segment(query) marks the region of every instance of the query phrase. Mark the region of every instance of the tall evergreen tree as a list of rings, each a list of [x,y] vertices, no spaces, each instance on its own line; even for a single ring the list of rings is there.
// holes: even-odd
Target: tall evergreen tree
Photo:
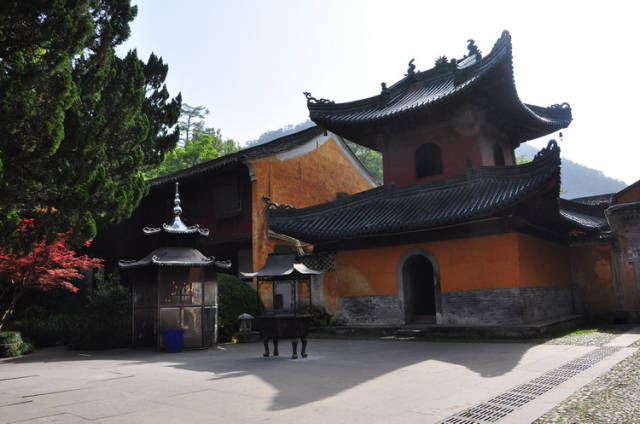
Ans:
[[[120,220],[130,215],[145,193],[143,167],[161,162],[165,153],[176,145],[180,133],[175,125],[180,115],[181,96],[171,99],[164,84],[168,68],[161,59],[152,54],[146,63],[139,60],[135,50],[118,59],[113,50],[129,36],[129,24],[138,12],[129,0],[8,0],[0,4],[0,244],[11,242],[19,217],[38,215],[41,232],[55,234],[74,228],[79,240],[94,236],[97,226]]]

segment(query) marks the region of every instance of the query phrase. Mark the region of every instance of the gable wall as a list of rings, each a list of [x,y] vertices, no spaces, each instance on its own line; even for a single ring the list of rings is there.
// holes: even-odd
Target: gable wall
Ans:
[[[639,181],[624,189],[616,195],[616,203],[626,203],[640,201],[640,181]]]
[[[344,145],[335,139],[338,137],[330,133],[326,136],[319,136],[300,147],[291,151],[276,155],[252,160],[251,165],[256,178],[252,183],[252,207],[253,266],[255,271],[263,266],[269,253],[273,251],[276,242],[269,238],[263,196],[267,196],[277,203],[285,203],[300,208],[335,200],[338,192],[352,194],[375,187],[375,182],[363,172],[359,163],[354,162]]]

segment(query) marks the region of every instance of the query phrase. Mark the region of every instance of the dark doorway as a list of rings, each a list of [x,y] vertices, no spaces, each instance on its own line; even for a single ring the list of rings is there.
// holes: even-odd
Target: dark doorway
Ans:
[[[408,322],[415,321],[424,321],[426,317],[434,317],[436,313],[436,309],[433,265],[429,259],[421,255],[417,255],[408,259],[405,263],[403,269],[403,282],[405,293],[405,297],[406,317]]]

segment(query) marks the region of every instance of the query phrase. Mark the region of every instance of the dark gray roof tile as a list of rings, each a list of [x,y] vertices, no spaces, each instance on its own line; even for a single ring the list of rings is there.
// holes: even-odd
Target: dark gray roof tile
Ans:
[[[405,77],[390,87],[386,93],[360,100],[338,104],[322,99],[318,100],[308,95],[308,107],[312,121],[344,136],[349,136],[340,132],[347,125],[363,124],[386,120],[415,111],[433,107],[438,104],[468,91],[493,75],[492,81],[508,81],[507,85],[500,83],[509,99],[505,109],[511,115],[510,120],[515,121],[525,139],[540,137],[568,126],[572,119],[571,110],[567,103],[546,107],[524,104],[518,98],[513,79],[512,48],[509,32],[504,31],[489,54],[483,58],[471,60],[467,57],[456,64],[451,63],[435,67],[429,70]],[[494,89],[488,88],[490,92]]]
[[[404,187],[383,186],[324,204],[301,209],[270,206],[267,213],[269,226],[273,231],[286,234],[308,242],[315,242],[428,229],[492,216],[523,201],[540,189],[547,187],[546,183],[559,174],[560,166],[560,150],[554,142],[550,142],[549,146],[541,151],[532,162],[523,165],[500,167],[483,167],[468,174],[446,179],[427,182]]]

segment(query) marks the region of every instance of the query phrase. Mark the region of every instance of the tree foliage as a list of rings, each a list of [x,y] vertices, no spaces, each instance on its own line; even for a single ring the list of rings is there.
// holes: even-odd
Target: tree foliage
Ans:
[[[97,227],[129,217],[146,190],[142,171],[145,166],[159,163],[177,142],[179,133],[175,126],[179,115],[181,100],[179,96],[171,100],[164,82],[168,69],[161,59],[152,54],[146,63],[138,59],[135,49],[119,59],[113,49],[129,37],[129,24],[138,11],[127,0],[8,0],[0,4],[0,150],[0,245],[10,243],[20,217],[35,217],[40,232],[47,232],[50,238],[69,228],[74,228],[74,236],[83,239],[94,237]]]
[[[192,107],[187,105],[187,109],[183,108],[183,112],[180,122],[184,123],[184,131],[189,131],[193,138],[186,138],[183,143],[165,155],[164,159],[159,165],[148,167],[146,174],[146,178],[154,178],[173,173],[222,156],[239,151],[240,145],[231,139],[223,140],[220,129],[206,128],[202,119],[205,115],[202,115],[200,121],[194,119],[200,115],[193,114],[193,110],[200,108],[204,110],[204,106]]]
[[[382,154],[374,150],[358,144],[348,141],[346,141],[347,146],[351,149],[354,154],[373,176],[379,184],[383,182],[383,167]]]
[[[102,260],[91,258],[85,255],[78,256],[69,246],[69,240],[72,234],[71,230],[64,234],[59,234],[55,242],[49,244],[46,236],[31,245],[25,242],[12,252],[0,247],[0,277],[5,283],[10,285],[11,299],[9,306],[3,313],[0,319],[0,331],[12,314],[17,302],[29,288],[48,290],[58,287],[74,292],[79,290],[70,282],[74,279],[84,277],[79,271],[96,267],[100,269]],[[33,239],[34,227],[33,219],[22,219],[16,234],[21,241]]]
[[[205,106],[191,106],[186,103],[182,104],[178,126],[182,135],[181,140],[183,144],[188,140],[196,137],[193,137],[194,131],[203,130],[204,128],[204,119],[210,112]]]

